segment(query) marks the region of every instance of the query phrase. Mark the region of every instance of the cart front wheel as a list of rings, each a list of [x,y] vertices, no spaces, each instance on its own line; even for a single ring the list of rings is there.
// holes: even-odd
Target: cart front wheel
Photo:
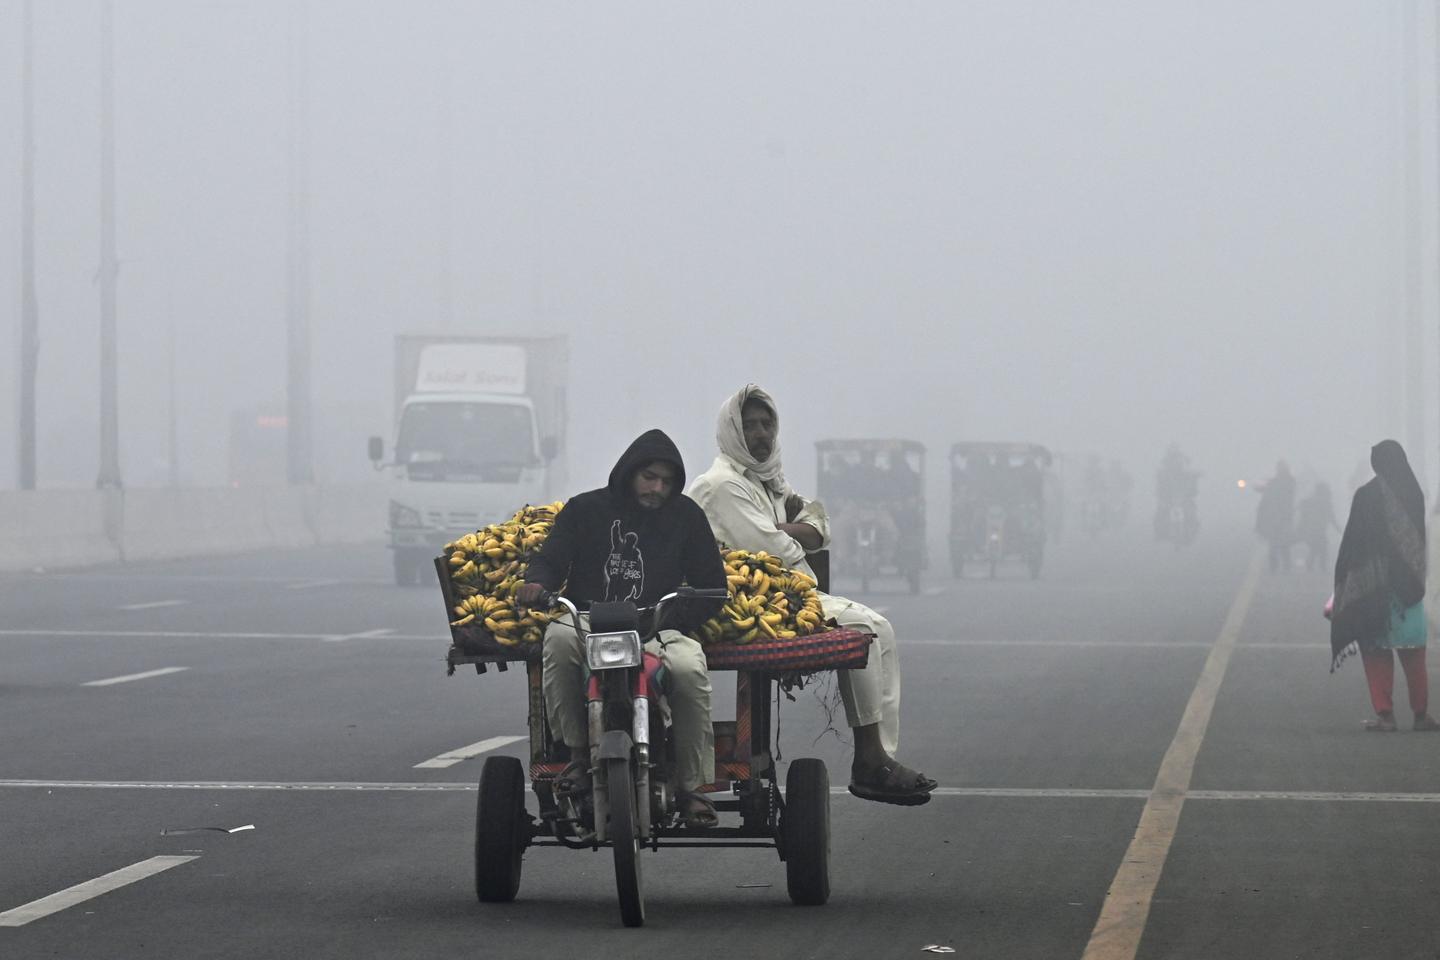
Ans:
[[[635,789],[629,758],[613,758],[605,761],[609,803],[609,833],[614,855],[615,877],[623,924],[628,927],[643,926],[645,915],[642,866],[640,856],[640,842],[637,835]]]
[[[822,759],[806,758],[792,761],[787,772],[785,800],[780,826],[786,868],[788,893],[794,905],[824,905],[831,894],[828,869],[830,848],[830,801],[828,772]]]
[[[513,757],[490,757],[485,760],[480,779],[476,821],[475,872],[476,893],[480,902],[509,902],[514,900],[519,888],[523,854],[530,838],[524,798],[525,773],[520,760]]]

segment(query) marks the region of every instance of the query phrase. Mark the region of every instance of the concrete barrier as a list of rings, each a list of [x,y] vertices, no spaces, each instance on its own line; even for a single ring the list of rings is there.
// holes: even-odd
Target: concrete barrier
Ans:
[[[269,546],[284,549],[294,549],[315,545],[317,541],[311,517],[315,495],[316,487],[273,487],[262,489],[262,518]]]
[[[107,533],[107,510],[116,510],[118,494],[107,496],[98,491],[17,491],[0,494],[0,570],[24,570],[39,568],[84,566],[117,562],[120,558],[119,546]]]
[[[353,484],[341,486],[324,486],[313,488],[313,499],[310,517],[316,541],[323,544],[380,541],[385,538],[388,519],[389,488],[383,484]]]
[[[123,559],[135,561],[221,554],[261,549],[271,546],[271,535],[266,522],[264,488],[229,488],[134,489],[126,491],[122,540]]]
[[[79,567],[123,561],[157,560],[268,549],[294,549],[328,543],[380,542],[384,536],[388,492],[382,484],[355,484],[342,486],[142,489],[119,491],[0,491],[0,572],[42,567]]]

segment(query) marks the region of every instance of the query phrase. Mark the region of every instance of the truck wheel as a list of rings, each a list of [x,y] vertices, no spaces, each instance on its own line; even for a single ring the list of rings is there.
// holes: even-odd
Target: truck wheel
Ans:
[[[822,759],[802,758],[791,762],[786,777],[785,803],[779,826],[786,865],[787,889],[793,904],[808,906],[826,904],[830,893],[828,868],[830,847],[830,801],[828,772]]]
[[[605,761],[609,800],[609,836],[613,851],[616,883],[623,924],[629,928],[643,925],[645,917],[642,864],[640,857],[640,844],[637,833],[635,787],[628,758],[613,758]]]
[[[530,839],[524,799],[525,773],[520,760],[513,757],[491,757],[486,759],[481,774],[476,818],[475,871],[476,894],[480,902],[510,902],[516,898],[520,881],[523,853]]]
[[[405,587],[417,585],[418,580],[418,569],[416,564],[405,551],[395,550],[392,554],[395,582],[399,586]]]

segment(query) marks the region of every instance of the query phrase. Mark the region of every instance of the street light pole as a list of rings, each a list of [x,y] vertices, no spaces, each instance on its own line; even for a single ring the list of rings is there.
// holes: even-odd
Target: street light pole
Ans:
[[[308,60],[309,4],[302,0],[291,7],[290,68],[288,134],[288,204],[286,288],[287,364],[287,479],[293,486],[313,483],[311,436],[309,303],[310,297],[308,230],[308,117],[309,95]]]
[[[33,45],[34,41],[33,0],[25,0],[23,7],[21,195],[21,308],[19,428],[18,433],[18,487],[23,490],[33,490],[36,485],[36,382],[39,349],[37,300],[35,278],[34,179],[34,120]]]
[[[101,361],[100,368],[101,436],[98,487],[116,489],[122,487],[118,446],[116,309],[118,264],[116,255],[115,218],[113,5],[113,0],[104,0],[101,9],[101,258],[99,275],[101,300]]]
[[[168,402],[168,476],[170,487],[176,488],[180,487],[180,478],[178,460],[178,419],[176,373],[176,341],[173,317],[168,330],[167,344]]]

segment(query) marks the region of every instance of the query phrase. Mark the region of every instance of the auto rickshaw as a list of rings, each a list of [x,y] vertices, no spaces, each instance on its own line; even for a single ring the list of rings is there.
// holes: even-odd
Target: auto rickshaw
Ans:
[[[919,593],[922,569],[926,566],[924,473],[926,448],[917,441],[898,439],[831,439],[817,442],[817,491],[830,516],[834,573],[858,578],[862,593],[869,590],[872,579],[893,574],[906,580],[911,593]]]
[[[965,442],[953,444],[950,452],[952,491],[950,546],[952,572],[957,579],[964,577],[967,564],[983,564],[993,580],[1004,560],[1014,557],[1023,560],[1032,578],[1038,578],[1043,564],[1045,538],[1045,478],[1053,459],[1048,449],[1037,444],[1008,442]]]

